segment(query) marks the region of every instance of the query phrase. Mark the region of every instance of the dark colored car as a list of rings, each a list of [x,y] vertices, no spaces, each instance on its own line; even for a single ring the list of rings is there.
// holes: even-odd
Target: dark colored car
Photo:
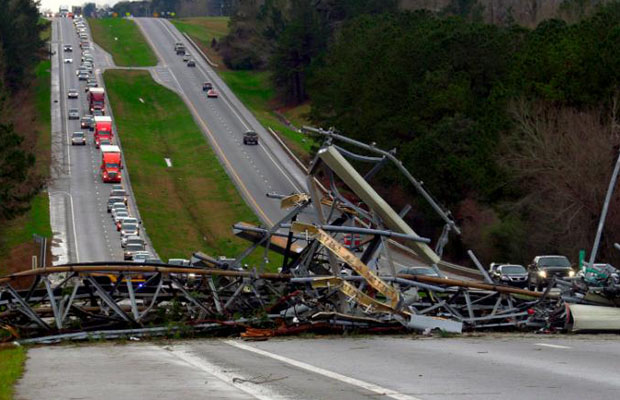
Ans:
[[[63,49],[64,49],[65,52],[72,52],[73,50],[72,45],[64,45]]]
[[[252,131],[248,131],[244,133],[243,139],[243,143],[247,145],[253,144],[254,145],[258,145],[258,135],[256,132]]]
[[[212,89],[213,89],[213,87],[212,83],[208,82],[204,82],[202,86],[202,90],[204,91],[208,91]]]
[[[570,261],[565,256],[551,255],[547,255],[543,256],[537,256],[528,267],[528,286],[530,289],[543,290],[553,278],[557,278],[561,279],[570,278],[575,276],[575,272],[572,268]]]
[[[85,129],[94,130],[94,119],[92,115],[85,115],[81,118],[81,122],[80,124],[82,129]]]
[[[190,67],[195,67],[196,65],[194,60],[192,60],[194,59],[190,60],[187,62],[187,66]]]
[[[528,282],[528,271],[521,265],[511,264],[492,263],[489,272],[490,277],[496,282],[501,284],[519,287],[523,288],[527,286]]]

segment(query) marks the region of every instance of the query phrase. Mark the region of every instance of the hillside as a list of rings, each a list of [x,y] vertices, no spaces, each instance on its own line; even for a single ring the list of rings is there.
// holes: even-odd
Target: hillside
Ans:
[[[570,20],[574,20],[590,12],[596,5],[607,2],[606,0],[591,0],[587,1],[579,0],[399,0],[399,7],[406,10],[427,9],[439,12],[443,10],[450,9],[457,13],[471,13],[482,17],[486,23],[503,24],[512,20],[517,23],[524,26],[533,27],[543,20],[553,18],[562,18]]]

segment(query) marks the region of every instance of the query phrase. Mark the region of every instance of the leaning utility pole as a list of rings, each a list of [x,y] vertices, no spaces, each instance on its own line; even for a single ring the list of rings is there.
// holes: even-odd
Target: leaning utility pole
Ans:
[[[607,214],[610,201],[617,181],[618,175],[620,168],[620,153],[619,153],[612,175],[607,192],[599,222],[595,239],[589,261],[588,265],[592,266],[594,264],[600,243],[600,241]],[[585,265],[584,268],[585,271]]]

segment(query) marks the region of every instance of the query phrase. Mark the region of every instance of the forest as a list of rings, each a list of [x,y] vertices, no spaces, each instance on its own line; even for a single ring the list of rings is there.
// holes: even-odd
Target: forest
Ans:
[[[17,110],[31,84],[34,74],[34,68],[46,54],[45,43],[40,34],[45,28],[46,22],[39,19],[38,3],[31,0],[0,0],[0,223],[22,214],[30,208],[30,201],[43,185],[43,177],[37,175],[33,170],[35,155],[30,152],[25,139],[33,135],[25,130],[16,129],[15,121],[26,116]]]
[[[487,23],[472,2],[454,1],[442,10],[404,10],[398,1],[348,0],[342,1],[268,0],[260,2],[241,1],[230,22],[231,34],[216,44],[228,67],[236,69],[268,69],[284,103],[291,105],[307,102],[311,104],[310,120],[317,126],[334,127],[344,134],[389,149],[395,147],[406,165],[445,206],[451,209],[463,228],[463,237],[452,241],[449,252],[456,261],[464,257],[464,250],[473,248],[486,261],[528,262],[535,254],[561,253],[576,261],[579,249],[590,250],[608,182],[620,145],[618,114],[620,103],[620,2],[614,1],[590,7],[578,17],[545,19],[533,27],[525,27],[506,17],[502,23]],[[393,171],[387,180],[375,182],[396,206],[413,201],[414,209],[409,218],[419,232],[436,237],[442,228],[424,203],[416,200],[413,190],[405,189]],[[601,258],[609,261],[620,260],[613,246],[620,223],[620,192],[613,198],[603,239]]]

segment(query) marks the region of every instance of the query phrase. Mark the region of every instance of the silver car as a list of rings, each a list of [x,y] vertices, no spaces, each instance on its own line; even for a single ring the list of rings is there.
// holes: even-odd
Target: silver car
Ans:
[[[144,244],[140,245],[141,244],[129,244],[125,246],[124,255],[124,260],[132,260],[134,256],[134,254],[145,251],[145,247]]]
[[[71,139],[71,144],[74,145],[86,145],[86,139],[84,133],[85,132],[78,131],[77,132],[73,132]]]
[[[128,211],[126,206],[123,201],[118,203],[114,203],[111,207],[111,215],[114,219],[116,212],[120,211],[124,211],[126,212]]]
[[[127,236],[123,236],[121,239],[121,247],[125,247],[129,244],[138,244],[145,245],[144,241],[143,240],[140,236],[134,235],[131,235]]]
[[[136,263],[144,263],[152,257],[148,251],[141,251],[139,252],[135,252],[133,255],[132,261]]]
[[[113,220],[117,227],[117,230],[120,231],[120,227],[122,223],[123,220],[127,218],[131,218],[128,211],[119,210],[114,213]]]
[[[171,265],[182,266],[190,266],[190,260],[178,258],[171,258],[173,259],[169,259],[167,264]]]
[[[78,110],[79,109],[75,109],[71,108],[73,109],[69,109],[68,114],[68,119],[72,120],[73,119],[79,120],[80,118],[80,114]]]
[[[128,217],[123,220],[120,226],[121,237],[130,236],[135,236],[139,235],[139,224],[138,220],[134,218]]]
[[[127,204],[128,200],[127,194],[125,190],[117,190],[113,189],[110,193],[110,197],[114,197],[121,198],[124,203]]]
[[[107,205],[107,212],[110,213],[114,204],[119,203],[125,204],[124,202],[124,198],[120,197],[112,196],[108,198]]]

